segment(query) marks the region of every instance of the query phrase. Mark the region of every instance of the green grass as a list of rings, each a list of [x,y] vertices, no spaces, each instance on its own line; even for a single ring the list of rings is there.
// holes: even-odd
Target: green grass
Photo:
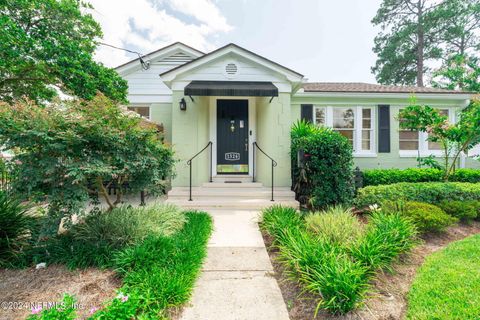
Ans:
[[[116,254],[114,258],[115,269],[123,278],[122,292],[137,297],[137,305],[136,316],[149,318],[166,317],[165,310],[170,307],[180,306],[189,300],[195,281],[199,274],[202,262],[206,254],[206,245],[212,229],[212,220],[206,213],[192,212],[186,212],[187,222],[182,230],[171,237],[159,236],[148,237],[141,244],[126,249]],[[110,312],[107,306],[106,312]]]
[[[119,319],[168,319],[167,312],[169,308],[181,306],[189,300],[196,280],[200,272],[202,263],[206,255],[206,246],[212,230],[212,220],[208,214],[200,212],[183,212],[179,218],[182,222],[182,228],[174,233],[166,232],[160,223],[155,230],[162,230],[162,232],[154,232],[149,228],[149,234],[132,245],[128,245],[109,254],[111,260],[109,264],[121,276],[123,285],[119,290],[121,295],[100,308],[90,319],[114,320]],[[60,317],[48,317],[48,310],[37,316],[33,316],[29,319],[60,319]],[[180,224],[171,222],[162,222],[171,227],[176,230]],[[154,216],[171,216],[163,211],[163,214],[150,214]],[[92,246],[84,250],[92,256]],[[71,318],[65,317],[61,319],[75,319],[75,314]],[[122,297],[127,297],[125,302]],[[119,231],[118,227],[113,229]]]
[[[153,205],[144,207],[137,207],[123,206],[110,211],[93,214],[87,217],[84,223],[73,225],[67,234],[48,238],[44,241],[40,241],[27,255],[31,255],[35,263],[41,262],[65,264],[69,269],[92,267],[109,268],[114,267],[113,262],[114,255],[125,248],[133,246],[150,236],[169,236],[181,230],[187,220],[185,215],[178,207],[166,205]]]
[[[430,319],[480,319],[480,313],[480,235],[475,235],[451,244],[444,249],[429,256],[418,272],[408,296],[408,306],[407,319],[417,320]]]

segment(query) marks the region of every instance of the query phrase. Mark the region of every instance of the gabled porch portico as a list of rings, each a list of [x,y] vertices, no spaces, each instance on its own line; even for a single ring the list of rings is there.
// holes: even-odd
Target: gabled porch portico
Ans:
[[[290,167],[290,130],[292,119],[299,118],[300,109],[292,112],[290,98],[292,93],[301,83],[303,76],[257,55],[234,45],[229,45],[209,54],[162,74],[162,79],[172,90],[172,143],[177,158],[176,175],[172,181],[173,190],[169,193],[171,197],[183,195],[182,188],[190,187],[190,180],[193,187],[200,188],[206,183],[214,182],[237,186],[255,181],[266,187],[272,187],[272,158],[276,164],[273,175],[273,186],[288,191],[291,186]],[[192,178],[187,161],[206,147],[204,151],[192,160],[191,165]],[[293,193],[288,193],[287,199],[293,199]],[[264,151],[264,154],[256,148],[254,143]],[[256,190],[259,196],[263,194],[262,190]],[[270,200],[270,195],[263,200]]]

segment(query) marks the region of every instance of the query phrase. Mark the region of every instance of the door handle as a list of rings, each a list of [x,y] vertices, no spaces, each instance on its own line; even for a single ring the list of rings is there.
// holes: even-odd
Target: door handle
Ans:
[[[245,146],[245,150],[247,153],[248,149],[248,143],[246,143]]]

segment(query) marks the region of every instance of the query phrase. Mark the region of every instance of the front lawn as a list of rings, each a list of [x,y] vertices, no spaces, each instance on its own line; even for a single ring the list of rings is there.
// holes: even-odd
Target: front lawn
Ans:
[[[480,235],[474,235],[463,240],[452,243],[444,249],[429,256],[418,272],[408,296],[408,308],[407,319],[480,319],[480,256],[479,252],[480,244]]]

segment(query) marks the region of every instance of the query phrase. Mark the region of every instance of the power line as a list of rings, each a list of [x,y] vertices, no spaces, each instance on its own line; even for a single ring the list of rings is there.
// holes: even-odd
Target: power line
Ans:
[[[137,54],[139,58],[139,60],[143,69],[145,70],[149,69],[150,64],[148,61],[144,61],[143,58],[146,56],[140,53],[141,52],[131,50],[124,48],[119,47],[109,44],[101,42],[98,42],[99,45],[107,46],[115,49],[125,51],[130,53]]]

